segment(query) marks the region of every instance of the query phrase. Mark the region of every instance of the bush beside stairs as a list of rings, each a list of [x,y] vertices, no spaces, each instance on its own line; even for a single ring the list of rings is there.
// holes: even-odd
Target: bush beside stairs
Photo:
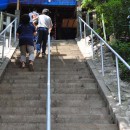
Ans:
[[[98,91],[98,86],[85,61],[75,41],[73,40],[61,40],[52,42],[51,53],[51,122],[51,126],[52,130],[118,130],[117,126],[114,122],[108,111],[105,100],[100,95]],[[46,130],[46,104],[47,82],[47,57],[42,58],[40,54],[35,60],[34,65],[34,72],[30,72],[28,69],[28,65],[23,69],[20,68],[19,61],[20,52],[18,48],[17,48],[11,59],[11,60],[6,69],[4,75],[0,84],[0,130]]]

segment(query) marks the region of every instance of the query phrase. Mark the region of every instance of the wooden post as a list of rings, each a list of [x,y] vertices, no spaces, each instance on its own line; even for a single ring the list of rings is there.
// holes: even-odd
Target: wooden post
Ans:
[[[1,11],[0,16],[0,31],[4,30],[3,29],[3,13]]]
[[[17,6],[16,10],[19,10],[20,8],[20,0],[17,0]]]
[[[104,21],[103,13],[101,14],[102,24],[103,28],[104,40],[107,41],[106,36],[105,26]]]
[[[89,11],[86,13],[86,22],[90,27],[90,22]],[[87,36],[91,34],[91,30],[87,28],[86,30],[86,34]]]
[[[17,0],[17,6],[15,11],[15,15],[18,19],[18,22],[17,22],[19,25],[20,17],[20,0]]]
[[[79,21],[79,17],[83,18],[82,17],[82,10],[80,6],[78,6],[77,9],[77,39],[80,35],[80,30]]]
[[[8,16],[6,18],[6,28],[11,22],[11,18],[12,17]],[[6,30],[8,31],[7,32],[9,33],[10,32],[10,28]]]
[[[93,18],[93,29],[96,30],[97,30],[97,19],[96,16],[97,18],[96,13],[94,10],[92,14]]]

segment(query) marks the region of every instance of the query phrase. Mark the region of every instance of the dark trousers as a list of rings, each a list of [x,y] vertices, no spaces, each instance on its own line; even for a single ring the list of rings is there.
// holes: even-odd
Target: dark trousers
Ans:
[[[42,53],[45,53],[46,52],[46,48],[48,37],[48,28],[40,27],[38,29],[38,37],[36,45],[37,52],[41,52],[40,51],[42,47]]]

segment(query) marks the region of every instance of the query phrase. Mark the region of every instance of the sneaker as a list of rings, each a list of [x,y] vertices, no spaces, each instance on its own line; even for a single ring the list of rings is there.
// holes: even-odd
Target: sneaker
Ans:
[[[46,55],[46,53],[42,53],[42,57],[45,57]]]
[[[30,71],[34,71],[33,63],[29,63],[29,69]]]
[[[25,66],[25,62],[22,62],[21,66],[24,70]]]
[[[36,57],[39,57],[40,53],[39,51],[37,52],[36,53]]]

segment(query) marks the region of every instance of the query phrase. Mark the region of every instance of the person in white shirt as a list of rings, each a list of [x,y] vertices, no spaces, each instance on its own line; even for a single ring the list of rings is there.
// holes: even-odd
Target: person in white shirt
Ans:
[[[49,16],[50,11],[47,9],[43,9],[42,12],[42,14],[38,16],[38,23],[37,27],[38,37],[36,45],[37,55],[39,55],[41,51],[42,48],[42,56],[45,56],[46,54],[46,46],[48,38],[48,33],[50,33],[52,29],[52,25],[53,26],[51,18]]]

